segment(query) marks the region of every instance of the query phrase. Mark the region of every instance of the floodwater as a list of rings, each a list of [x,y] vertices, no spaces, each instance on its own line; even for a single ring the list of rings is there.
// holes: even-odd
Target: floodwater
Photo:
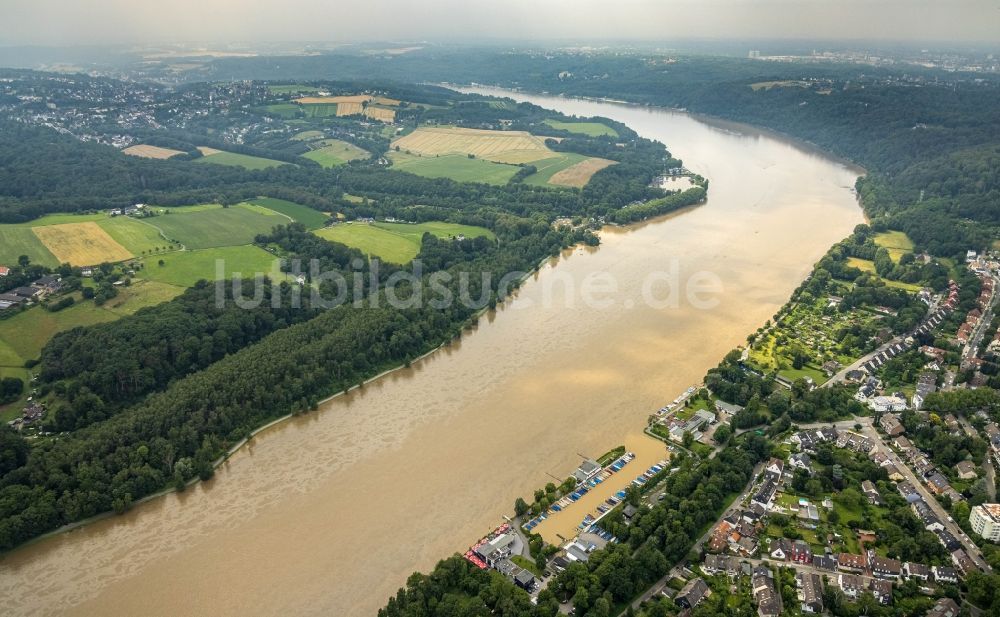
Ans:
[[[573,471],[583,455],[595,457],[641,432],[648,415],[695,383],[730,350],[771,317],[830,245],[846,236],[863,219],[851,189],[859,171],[807,148],[746,127],[706,122],[670,111],[545,97],[521,97],[569,113],[606,116],[623,121],[643,135],[663,141],[689,168],[711,180],[709,202],[632,228],[607,228],[600,248],[571,250],[545,265],[524,284],[517,297],[452,346],[322,406],[319,412],[286,422],[264,432],[222,466],[212,481],[146,503],[130,511],[27,546],[0,559],[0,611],[5,615],[167,616],[372,615],[413,571],[430,569],[438,559],[465,548],[498,524],[517,498]]]

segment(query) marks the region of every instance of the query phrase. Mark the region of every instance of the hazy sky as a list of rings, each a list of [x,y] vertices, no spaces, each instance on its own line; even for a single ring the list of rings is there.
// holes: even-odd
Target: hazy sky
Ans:
[[[0,0],[0,45],[43,44],[47,45],[189,41],[354,41],[363,39],[464,40],[486,37],[501,39],[625,39],[666,40],[682,38],[777,38],[1000,42],[1000,0],[279,0]]]

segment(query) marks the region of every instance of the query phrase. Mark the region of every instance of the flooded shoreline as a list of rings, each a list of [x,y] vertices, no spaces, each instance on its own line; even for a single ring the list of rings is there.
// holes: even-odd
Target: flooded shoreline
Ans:
[[[143,504],[130,511],[27,546],[0,559],[0,592],[9,615],[271,615],[372,615],[414,570],[426,570],[492,528],[515,501],[578,465],[578,453],[596,456],[643,429],[647,416],[694,382],[776,311],[829,247],[863,220],[851,189],[858,170],[770,136],[719,129],[677,112],[538,96],[539,104],[573,114],[607,116],[626,123],[643,135],[660,140],[694,172],[711,179],[708,203],[634,226],[604,228],[600,247],[577,247],[551,259],[525,281],[513,300],[485,315],[462,339],[420,360],[323,404],[319,412],[298,416],[267,429],[223,463],[212,480]],[[698,309],[687,303],[659,308],[638,301],[645,279],[673,268],[682,281],[701,271],[715,274],[723,286],[714,309]],[[602,309],[571,299],[590,275],[613,277],[619,290]]]

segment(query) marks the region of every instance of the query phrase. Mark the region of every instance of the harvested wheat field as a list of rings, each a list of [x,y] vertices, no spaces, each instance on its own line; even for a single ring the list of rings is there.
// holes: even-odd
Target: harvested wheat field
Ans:
[[[395,118],[395,110],[385,108],[368,106],[364,111],[364,115],[369,118],[383,122],[390,123],[394,122]]]
[[[224,151],[204,146],[198,146],[197,148],[203,156],[208,156],[220,153]]]
[[[131,258],[132,254],[115,240],[95,222],[70,223],[35,227],[31,230],[60,263],[68,263],[74,266],[94,265],[104,262],[116,262]]]
[[[128,155],[156,159],[166,159],[184,153],[181,151],[149,145],[140,144],[125,148],[122,152]]]
[[[615,163],[614,161],[598,158],[589,158],[554,174],[549,180],[549,184],[571,187],[584,187],[595,173]]]
[[[377,96],[372,100],[375,104],[388,106],[393,107],[398,107],[402,101],[382,96]]]
[[[424,127],[417,130],[393,142],[392,146],[425,156],[431,156],[455,154],[471,154],[478,158],[505,163],[525,163],[556,156],[546,146],[543,139],[522,131],[503,131],[455,128]]]
[[[337,103],[336,114],[338,117],[362,114],[364,110],[364,107],[362,103]]]

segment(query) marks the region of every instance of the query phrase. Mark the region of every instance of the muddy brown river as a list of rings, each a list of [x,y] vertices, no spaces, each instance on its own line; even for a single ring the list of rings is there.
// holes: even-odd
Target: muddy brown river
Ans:
[[[572,471],[582,454],[593,457],[639,436],[648,415],[700,380],[707,369],[773,315],[824,252],[863,219],[851,188],[859,171],[805,147],[744,126],[706,122],[681,113],[607,103],[517,96],[571,114],[607,116],[624,122],[644,136],[661,140],[692,170],[711,179],[709,202],[632,228],[606,228],[599,248],[570,250],[531,276],[512,302],[486,317],[457,344],[321,406],[321,411],[272,427],[225,463],[211,481],[147,502],[126,513],[26,546],[0,559],[0,611],[5,615],[169,616],[372,615],[414,570],[429,570],[438,559],[467,547],[511,511],[514,499]]]

